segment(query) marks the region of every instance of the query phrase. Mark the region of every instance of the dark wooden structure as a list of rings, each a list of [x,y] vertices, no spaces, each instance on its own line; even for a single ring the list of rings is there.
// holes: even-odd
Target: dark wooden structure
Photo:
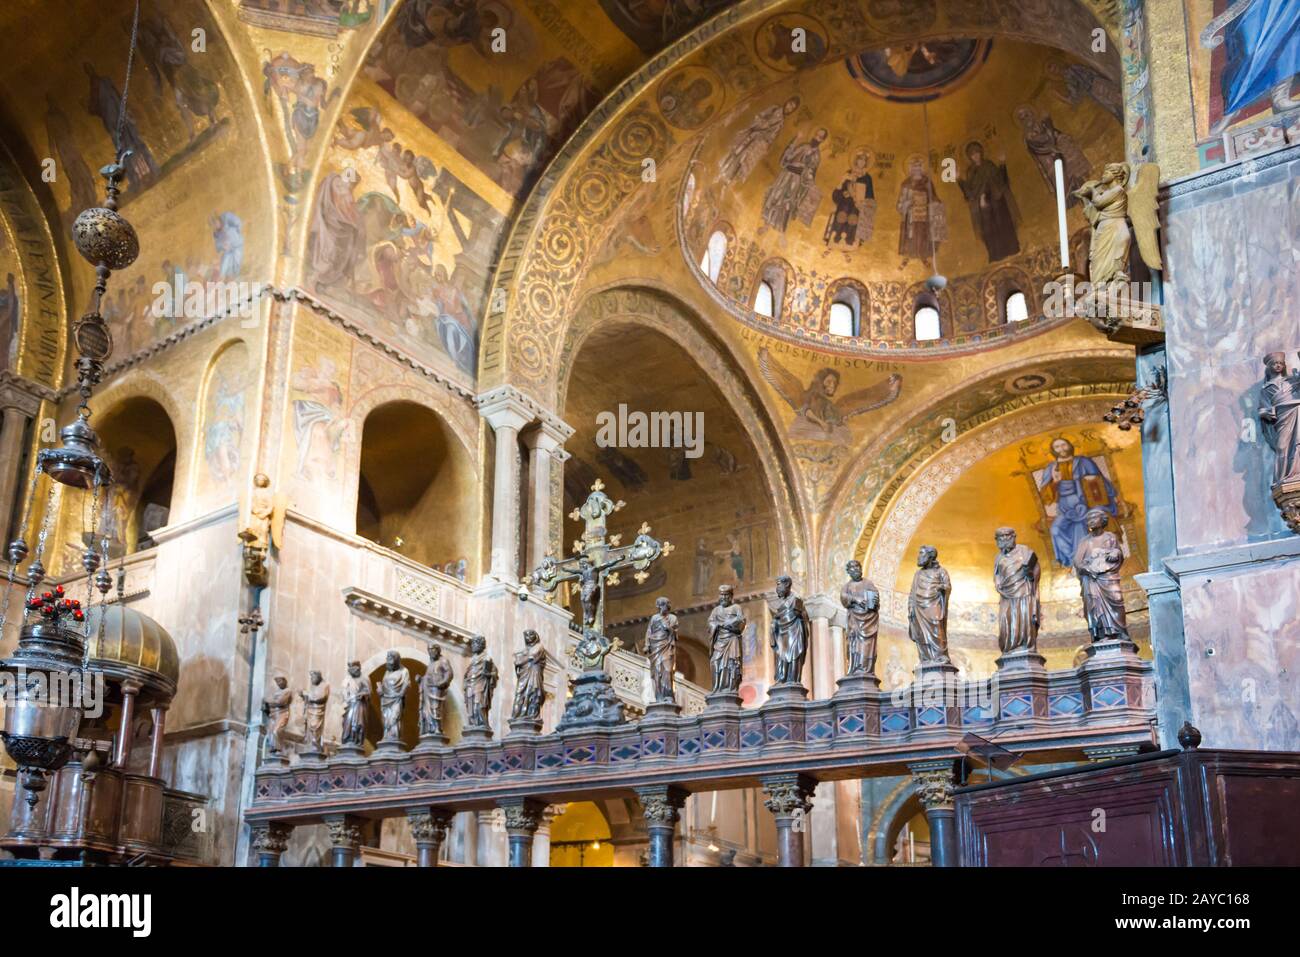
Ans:
[[[954,796],[960,866],[1213,866],[1300,865],[1300,820],[1294,810],[1300,803],[1300,753],[1189,749],[1148,753],[1076,769],[1067,769],[956,789]]]

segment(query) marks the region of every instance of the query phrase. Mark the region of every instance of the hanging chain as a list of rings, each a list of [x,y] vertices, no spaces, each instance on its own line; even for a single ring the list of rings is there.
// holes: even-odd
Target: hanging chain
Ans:
[[[44,577],[44,567],[42,561],[45,546],[52,518],[57,511],[57,502],[61,497],[62,483],[51,480],[46,507],[32,562],[29,566],[29,587],[26,598],[28,603],[35,595],[36,589]],[[31,571],[34,566],[40,571],[39,577],[33,576]]]
[[[3,598],[0,602],[0,637],[2,637],[7,617],[11,594],[16,583],[15,573],[22,558],[11,550],[7,556],[9,564]],[[17,528],[17,541],[24,537],[29,523],[38,480],[42,472],[39,462],[33,471],[25,499],[21,521]]]
[[[84,564],[86,572],[86,589],[87,599],[85,605],[85,613],[87,617],[84,630],[82,670],[83,674],[88,669],[90,653],[89,630],[89,618],[93,601],[93,576],[94,566],[87,560]],[[98,505],[101,485],[99,475],[97,471],[93,485],[91,496],[90,534],[86,544],[88,554],[94,554],[95,536],[97,529]]]
[[[128,56],[114,144],[116,152],[116,159],[121,163],[123,133],[127,114],[127,108],[134,56],[137,47],[139,22],[141,5],[140,0],[136,0],[129,47]]]

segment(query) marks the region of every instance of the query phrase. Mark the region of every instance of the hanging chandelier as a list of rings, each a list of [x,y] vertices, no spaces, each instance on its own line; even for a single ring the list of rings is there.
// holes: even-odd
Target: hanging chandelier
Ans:
[[[111,506],[105,492],[112,483],[111,470],[100,453],[100,440],[90,424],[89,401],[112,351],[112,338],[100,311],[110,275],[134,263],[140,248],[133,226],[117,212],[119,191],[130,151],[121,148],[141,4],[136,2],[115,140],[116,160],[99,171],[106,181],[105,204],[82,211],[73,224],[72,239],[80,254],[96,269],[96,281],[88,311],[72,327],[80,401],[73,420],[60,431],[60,445],[38,450],[17,535],[7,548],[7,582],[0,605],[0,634],[7,620],[12,592],[24,582],[27,587],[17,648],[0,665],[8,690],[0,739],[17,766],[29,806],[35,807],[50,775],[71,760],[85,706],[84,693],[88,680],[87,612],[97,588],[101,612],[97,618],[103,628],[102,607],[112,582],[106,568],[109,542],[106,535],[96,542],[101,510]],[[47,577],[45,562],[51,531],[59,532],[59,517],[71,496],[80,498],[77,514],[90,519],[80,538],[86,545],[80,559],[86,576],[85,606],[60,584],[42,589]],[[43,499],[34,550],[25,539],[38,499]],[[20,576],[19,567],[30,555],[31,561]]]

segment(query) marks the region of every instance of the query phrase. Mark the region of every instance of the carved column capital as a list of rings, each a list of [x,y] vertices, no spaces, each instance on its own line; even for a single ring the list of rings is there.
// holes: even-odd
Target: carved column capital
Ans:
[[[670,785],[661,785],[636,789],[643,808],[644,817],[649,827],[664,827],[671,828],[675,826],[680,816],[680,812],[689,796],[689,791]]]
[[[426,810],[412,811],[408,813],[408,821],[415,844],[443,844],[455,812],[440,808],[430,808]]]
[[[763,778],[762,783],[763,791],[766,796],[765,806],[778,818],[795,816],[809,812],[812,807],[812,795],[816,787],[815,779],[799,774],[784,774]]]
[[[332,847],[354,849],[361,844],[361,824],[356,818],[348,816],[326,818],[326,822]]]
[[[269,822],[253,825],[251,829],[251,846],[257,853],[278,856],[285,852],[293,831],[293,826],[280,822]]]
[[[513,835],[524,834],[531,836],[538,829],[547,806],[545,802],[528,799],[519,799],[501,802],[499,806],[504,810],[506,832]]]
[[[909,765],[920,802],[924,810],[951,810],[953,806],[952,794],[955,784],[953,763],[950,759]]]

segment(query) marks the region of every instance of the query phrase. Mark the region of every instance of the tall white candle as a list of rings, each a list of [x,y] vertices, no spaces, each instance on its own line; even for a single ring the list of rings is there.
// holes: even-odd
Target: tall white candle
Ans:
[[[1069,269],[1069,260],[1068,237],[1066,214],[1066,203],[1063,159],[1057,156],[1054,163],[1057,205],[1061,267],[1064,271]]]

